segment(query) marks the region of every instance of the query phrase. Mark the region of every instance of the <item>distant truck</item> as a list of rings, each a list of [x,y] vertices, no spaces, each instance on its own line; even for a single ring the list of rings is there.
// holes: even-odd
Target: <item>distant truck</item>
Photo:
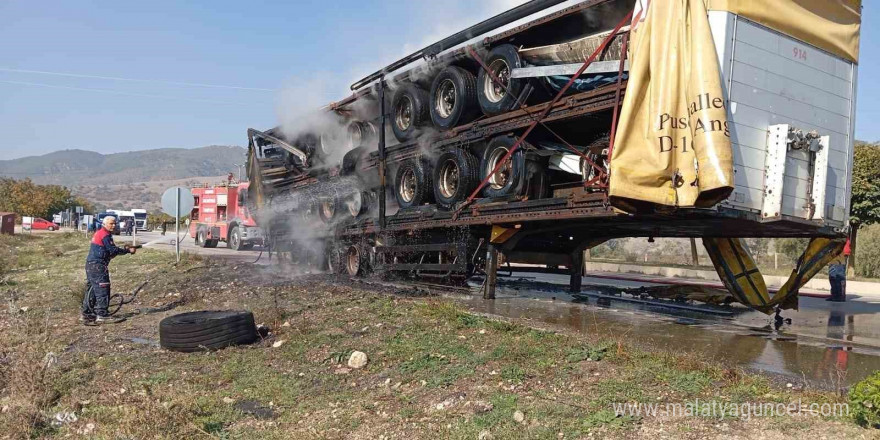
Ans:
[[[263,245],[263,231],[258,227],[247,206],[248,192],[248,183],[236,183],[229,181],[221,185],[197,187],[192,189],[194,204],[190,217],[189,232],[198,247],[215,248],[221,241],[225,242],[229,248],[237,251],[250,248],[258,244]]]
[[[131,211],[133,218],[134,216],[136,226],[138,231],[148,231],[147,213],[147,209],[132,209]]]

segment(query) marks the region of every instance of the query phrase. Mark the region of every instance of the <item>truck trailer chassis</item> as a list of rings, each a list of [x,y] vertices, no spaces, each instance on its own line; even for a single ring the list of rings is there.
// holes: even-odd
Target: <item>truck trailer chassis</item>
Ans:
[[[249,129],[249,174],[259,194],[251,198],[258,212],[272,212],[263,221],[269,247],[276,252],[289,253],[292,259],[327,264],[330,269],[356,276],[372,270],[387,274],[448,281],[485,273],[485,297],[493,298],[499,261],[568,267],[571,291],[580,291],[584,251],[609,239],[628,237],[701,237],[705,238],[794,237],[840,239],[846,233],[845,222],[815,215],[816,205],[806,217],[780,212],[782,202],[777,204],[775,213],[723,203],[711,209],[661,208],[629,215],[611,207],[607,191],[607,164],[587,152],[613,148],[619,110],[628,85],[624,77],[628,31],[619,32],[631,19],[620,11],[621,1],[591,0],[560,10],[511,29],[450,51],[451,45],[462,43],[458,34],[391,65],[353,85],[354,95],[328,106],[326,110],[345,115],[358,100],[379,98],[378,151],[351,156],[351,162],[317,172],[291,172],[290,166],[263,150],[267,146],[283,148],[303,166],[310,158],[276,129],[265,132]],[[502,88],[506,85],[492,74],[484,59],[490,46],[527,33],[543,25],[584,13],[613,14],[622,19],[551,101],[525,105],[532,90],[526,88],[517,99],[515,109],[389,146],[385,142],[387,82],[418,81],[416,69],[391,75],[413,61],[424,58],[429,68],[465,62],[488,73],[494,83]],[[388,216],[386,190],[398,191],[386,176],[402,164],[464,148],[507,134],[515,134],[517,141],[500,162],[464,200],[445,210],[432,203],[402,208]],[[581,156],[581,166],[596,170],[579,182],[553,185],[542,198],[519,193],[498,197],[478,197],[481,188],[520,147],[534,154],[529,135],[534,129],[560,145],[560,150]],[[566,89],[601,56],[612,41],[622,36],[617,59],[604,62],[603,70],[617,70],[616,82],[590,91],[566,94]],[[574,121],[588,127],[593,144],[580,148],[572,146],[565,138],[580,136],[577,132],[556,133]],[[342,191],[333,183],[352,177],[373,182],[364,190]],[[522,15],[507,13],[476,26],[484,32],[518,18]],[[352,195],[357,198],[359,207],[340,217],[338,212]],[[806,144],[828,148],[828,140],[814,135]],[[814,190],[821,173],[808,176]],[[768,128],[790,132],[797,131],[785,125]],[[607,133],[606,143],[597,133]],[[851,155],[851,133],[847,141]],[[543,2],[529,2],[532,8]]]

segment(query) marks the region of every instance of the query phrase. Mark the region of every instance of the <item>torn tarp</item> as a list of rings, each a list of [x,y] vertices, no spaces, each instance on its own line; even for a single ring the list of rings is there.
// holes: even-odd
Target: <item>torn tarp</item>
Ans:
[[[733,159],[726,108],[717,56],[703,0],[648,1],[647,10],[637,10],[634,15],[631,38],[632,48],[628,83],[611,160],[609,195],[614,207],[632,212],[643,206],[662,205],[685,207],[710,207],[727,198],[733,189]]]

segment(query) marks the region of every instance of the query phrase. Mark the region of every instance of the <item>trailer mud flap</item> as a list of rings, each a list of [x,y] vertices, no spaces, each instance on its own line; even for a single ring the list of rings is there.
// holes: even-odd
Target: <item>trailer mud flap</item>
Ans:
[[[776,306],[786,309],[797,309],[798,304],[796,300],[799,290],[828,263],[843,251],[845,239],[813,238],[799,260],[798,264],[785,284],[771,297],[762,275],[742,239],[736,238],[704,238],[703,242],[721,280],[736,300],[763,313],[770,314]]]

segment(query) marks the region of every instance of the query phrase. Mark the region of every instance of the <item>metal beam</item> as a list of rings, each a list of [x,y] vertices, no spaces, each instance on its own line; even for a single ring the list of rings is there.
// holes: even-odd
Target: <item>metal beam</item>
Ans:
[[[536,264],[540,264],[558,266],[572,266],[572,260],[571,256],[567,254],[540,252],[515,251],[505,253],[509,262],[513,263]]]
[[[382,76],[379,83],[379,89],[380,115],[381,113],[378,141],[378,155],[379,161],[378,166],[380,185],[378,190],[379,204],[379,225],[380,229],[384,229],[386,225],[386,198],[385,194],[386,180],[386,143],[385,139],[386,123],[385,94],[385,85],[384,76]]]
[[[570,76],[576,74],[583,63],[578,63],[574,64],[562,64],[516,68],[511,71],[511,78],[525,78],[555,76]],[[590,74],[611,73],[617,74],[619,69],[620,60],[612,60],[610,61],[596,61],[587,68],[582,75]],[[624,71],[629,71],[629,61],[624,62]]]
[[[584,266],[583,250],[578,250],[571,254],[571,260],[572,262],[569,268],[570,272],[570,292],[575,293],[581,292]]]
[[[526,3],[511,9],[479,23],[411,54],[358,81],[351,86],[351,90],[357,90],[372,82],[382,78],[386,75],[421,59],[434,57],[442,52],[481,35],[492,31],[561,3],[567,0],[532,0]]]

